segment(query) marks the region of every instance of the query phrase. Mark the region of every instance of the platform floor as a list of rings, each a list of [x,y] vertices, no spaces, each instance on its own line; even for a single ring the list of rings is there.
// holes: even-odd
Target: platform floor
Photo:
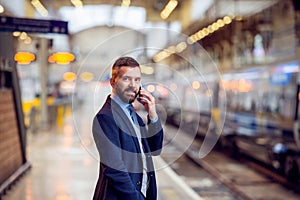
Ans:
[[[98,169],[98,162],[96,149],[91,136],[91,115],[76,111],[72,112],[67,109],[63,118],[57,118],[56,126],[47,131],[39,131],[35,133],[28,132],[27,139],[27,154],[28,160],[31,164],[31,169],[26,172],[7,193],[2,199],[7,200],[84,200],[91,199],[97,177]],[[166,165],[161,157],[155,157],[154,162],[157,169],[158,195],[158,200],[192,200],[201,199],[173,170]]]

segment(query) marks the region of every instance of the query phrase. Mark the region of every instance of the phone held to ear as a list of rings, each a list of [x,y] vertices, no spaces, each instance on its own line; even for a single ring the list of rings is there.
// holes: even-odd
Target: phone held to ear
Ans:
[[[141,87],[140,85],[139,89],[138,94],[137,92],[136,99],[140,102],[141,102],[140,99],[141,94],[140,96]]]
[[[141,86],[140,85],[139,90],[137,96],[138,97],[140,97]]]

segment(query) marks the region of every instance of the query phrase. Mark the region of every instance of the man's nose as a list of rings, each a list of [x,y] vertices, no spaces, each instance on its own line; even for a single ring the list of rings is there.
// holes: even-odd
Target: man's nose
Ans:
[[[132,80],[129,81],[129,86],[132,87],[137,87],[137,82],[136,81],[132,79]]]

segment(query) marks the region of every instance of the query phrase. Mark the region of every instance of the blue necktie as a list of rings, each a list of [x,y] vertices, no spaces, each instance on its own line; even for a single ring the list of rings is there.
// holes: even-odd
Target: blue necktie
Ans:
[[[135,112],[134,108],[132,104],[129,104],[127,108],[128,108],[131,118],[134,123],[134,124],[138,125],[138,124]]]
[[[141,151],[143,166],[143,175],[141,192],[146,196],[146,192],[149,185],[148,181],[147,168],[147,163],[145,155],[145,150],[141,140],[141,134],[138,130],[137,132],[136,132],[139,144],[140,151]],[[137,119],[137,117],[134,108],[132,104],[130,104],[127,106],[127,110],[128,108],[132,120],[136,126],[139,126]]]

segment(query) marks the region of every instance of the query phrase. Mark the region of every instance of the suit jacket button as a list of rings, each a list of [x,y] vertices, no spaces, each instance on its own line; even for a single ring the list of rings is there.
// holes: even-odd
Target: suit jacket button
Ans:
[[[140,185],[142,183],[139,181],[138,180],[137,185]]]

